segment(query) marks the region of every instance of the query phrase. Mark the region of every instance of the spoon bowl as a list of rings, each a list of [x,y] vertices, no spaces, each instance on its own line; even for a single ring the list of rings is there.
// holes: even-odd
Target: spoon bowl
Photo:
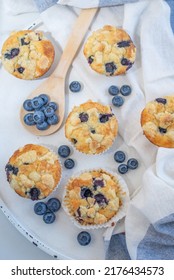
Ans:
[[[56,68],[49,78],[39,85],[35,90],[31,92],[27,99],[31,99],[41,94],[45,94],[49,96],[50,101],[56,102],[58,105],[58,114],[59,122],[54,125],[50,125],[48,129],[44,130],[38,130],[35,125],[31,126],[26,125],[24,121],[24,116],[29,112],[25,110],[22,105],[20,112],[20,119],[23,126],[30,132],[35,135],[40,136],[44,136],[52,134],[58,130],[61,126],[64,118],[65,108],[65,87],[66,75],[71,64],[73,60],[92,21],[98,9],[90,9],[82,10],[75,23],[66,46],[63,52],[57,67]]]

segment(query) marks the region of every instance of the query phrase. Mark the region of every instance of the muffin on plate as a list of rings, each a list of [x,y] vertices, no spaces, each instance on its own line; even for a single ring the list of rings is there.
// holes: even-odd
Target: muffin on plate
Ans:
[[[97,227],[101,225],[108,226],[108,222],[117,214],[125,202],[123,202],[123,191],[126,197],[125,187],[122,188],[122,184],[118,175],[113,175],[107,171],[101,169],[95,170],[85,171],[76,177],[72,177],[69,181],[65,189],[65,194],[63,200],[63,206],[65,210],[75,224],[81,226],[92,226],[93,228]]]
[[[92,33],[92,34],[87,40],[84,46],[84,50],[83,51],[86,58],[89,64],[93,70],[101,74],[108,76],[114,76],[126,73],[132,66],[135,60],[136,54],[136,48],[127,32],[125,30],[108,25],[107,25],[102,28]]]
[[[151,142],[157,146],[161,147],[170,148],[174,148],[174,96],[163,96],[165,97],[155,99],[155,100],[147,103],[144,109],[141,114],[141,124],[144,134],[150,142]]]
[[[65,127],[65,135],[71,142],[75,147],[79,151],[86,154],[99,154],[105,151],[112,146],[118,131],[118,124],[117,120],[115,116],[112,112],[110,106],[106,106],[96,102],[90,100],[78,106],[75,106],[68,116],[66,120]]]
[[[39,200],[44,198],[51,194],[58,184],[61,178],[61,166],[59,162],[58,157],[52,151],[45,147],[38,145],[28,144],[14,152],[14,153],[10,158],[5,168],[7,177],[7,181],[17,194],[25,198],[28,198],[34,200]]]
[[[41,31],[22,30],[22,31],[13,32],[7,39],[4,43],[2,47],[1,53],[2,59],[2,63],[5,69],[11,74],[18,78],[23,79],[30,80],[35,79],[44,75],[48,71],[52,64],[54,60],[55,53],[54,48],[52,44],[44,35]]]

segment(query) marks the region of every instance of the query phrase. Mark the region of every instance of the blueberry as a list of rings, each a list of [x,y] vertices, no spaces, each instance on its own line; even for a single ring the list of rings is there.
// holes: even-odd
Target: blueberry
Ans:
[[[35,123],[40,124],[44,122],[45,118],[45,116],[43,112],[39,110],[37,111],[35,111],[33,115],[33,120],[34,118]]]
[[[123,105],[124,101],[124,99],[120,96],[114,96],[112,100],[112,104],[117,107],[119,107]]]
[[[8,163],[7,165],[6,163],[5,169],[6,171],[11,172],[13,171],[13,165],[12,165]]]
[[[9,60],[12,59],[11,54],[9,53],[5,53],[4,55],[4,59],[5,58]]]
[[[53,108],[53,109],[55,112],[58,108],[57,104],[54,102],[49,102],[48,105],[49,107]]]
[[[47,106],[44,111],[45,116],[50,118],[51,117],[53,116],[55,112],[53,108],[48,106]]]
[[[167,131],[167,129],[160,127],[159,126],[159,131],[161,134],[165,134]]]
[[[42,215],[46,213],[47,211],[47,207],[45,203],[43,202],[37,202],[34,206],[34,212],[38,215]]]
[[[43,99],[39,97],[35,97],[31,100],[32,104],[32,105],[34,109],[38,109],[42,107],[44,103]]]
[[[98,187],[104,187],[104,183],[103,179],[99,179],[93,178],[94,191],[95,189],[96,191]]]
[[[19,170],[18,167],[13,167],[13,174],[16,175],[17,175]]]
[[[30,189],[30,193],[29,191],[32,200],[38,200],[40,194],[40,190],[38,188],[34,187]]]
[[[114,156],[114,160],[119,163],[120,163],[124,162],[125,158],[126,158],[125,153],[121,151],[116,151],[118,152],[115,152]]]
[[[100,194],[97,194],[94,196],[95,200],[95,202],[99,204],[101,206],[105,204],[108,204],[107,200],[105,196],[103,194],[99,193]]]
[[[130,40],[126,41],[122,41],[117,43],[117,46],[120,48],[125,47],[129,47],[131,42]]]
[[[75,163],[73,159],[69,158],[65,160],[64,164],[65,168],[70,169],[72,169],[75,165]]]
[[[92,197],[93,195],[92,191],[88,188],[86,187],[82,187],[81,190],[80,194],[82,198],[86,198],[85,199],[89,197]]]
[[[88,63],[91,64],[92,64],[92,63],[94,60],[94,56],[89,56],[88,59]]]
[[[47,123],[50,125],[54,125],[58,123],[59,121],[59,119],[57,115],[55,113],[54,115],[48,118],[47,119]]]
[[[21,75],[24,71],[26,69],[23,67],[18,67],[17,70]]]
[[[29,45],[31,43],[29,42],[25,42],[25,38],[21,38],[21,43],[22,47],[24,45]]]
[[[12,49],[11,50],[11,58],[13,58],[18,55],[20,51],[19,48],[14,48]]]
[[[70,154],[70,148],[66,145],[62,145],[58,148],[58,152],[59,156],[60,156],[64,158],[68,157]]]
[[[128,65],[132,64],[128,59],[124,58],[121,59],[121,64],[125,66],[130,66]]]
[[[165,105],[167,102],[168,101],[164,98],[156,98],[155,100],[159,103],[161,103]]]
[[[72,92],[79,92],[81,89],[81,85],[78,81],[74,81],[70,83],[69,88]]]
[[[119,94],[119,88],[116,86],[113,85],[109,87],[108,91],[110,95],[114,96],[118,94]]]
[[[83,231],[79,233],[77,237],[77,239],[80,245],[84,246],[88,245],[91,241],[91,236],[88,232],[84,231]]]
[[[82,113],[79,114],[79,119],[80,117],[81,122],[87,122],[89,117],[87,113],[82,112]]]
[[[123,96],[127,96],[130,95],[132,91],[130,86],[128,85],[124,85],[120,88],[120,92]]]
[[[105,64],[105,69],[106,73],[110,73],[110,76],[111,74],[112,76],[117,68],[115,64],[113,63],[115,62],[110,62]]]
[[[124,174],[128,171],[128,166],[125,164],[120,164],[118,167],[118,169],[119,173]]]
[[[24,122],[25,124],[30,126],[35,125],[35,120],[34,122],[33,115],[35,114],[31,113],[29,113],[25,115],[24,118]]]
[[[78,141],[74,138],[71,138],[71,142],[75,145],[77,142]]]
[[[53,212],[57,212],[60,208],[61,207],[61,203],[60,203],[59,199],[55,198],[51,198],[47,201],[47,205],[46,203],[48,209]]]
[[[43,219],[46,224],[50,224],[54,222],[56,217],[54,213],[52,212],[47,212],[43,215]]]
[[[94,134],[96,133],[95,129],[91,129],[91,133]]]
[[[32,105],[31,99],[26,99],[28,100],[25,100],[23,104],[23,108],[27,111],[33,111],[34,109]]]
[[[48,129],[49,125],[46,121],[45,121],[41,123],[37,123],[36,126],[38,130],[44,130]]]
[[[112,117],[114,115],[112,114],[100,114],[99,117],[100,122],[103,123],[107,123],[105,122],[109,121],[109,117]]]
[[[129,169],[136,169],[138,166],[138,161],[134,158],[132,158],[128,160],[127,165]]]
[[[49,99],[48,95],[44,94],[40,94],[38,97],[43,99],[43,103],[44,101],[43,105],[47,104],[49,100]]]

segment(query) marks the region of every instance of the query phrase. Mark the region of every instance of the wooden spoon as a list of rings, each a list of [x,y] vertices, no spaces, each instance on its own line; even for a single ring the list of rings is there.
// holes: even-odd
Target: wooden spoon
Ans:
[[[75,23],[66,46],[61,57],[58,65],[55,70],[47,80],[46,80],[37,88],[29,95],[27,99],[31,99],[36,96],[42,93],[49,95],[50,100],[57,103],[59,108],[58,110],[59,122],[55,125],[51,125],[48,129],[44,130],[39,130],[34,126],[29,126],[25,124],[23,119],[25,114],[29,113],[22,106],[20,113],[20,119],[24,127],[30,132],[36,135],[44,136],[49,135],[57,131],[60,127],[63,121],[65,109],[65,83],[66,75],[70,66],[85,35],[98,9],[86,9],[81,11],[81,12]]]

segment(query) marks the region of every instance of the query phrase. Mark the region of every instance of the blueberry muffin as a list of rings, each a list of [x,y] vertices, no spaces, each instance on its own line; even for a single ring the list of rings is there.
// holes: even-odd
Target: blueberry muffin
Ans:
[[[54,48],[51,42],[44,36],[42,32],[39,31],[23,30],[16,32],[12,33],[4,43],[2,47],[1,55],[2,57],[2,62],[5,69],[11,74],[17,77],[17,78],[29,80],[35,79],[42,76],[48,71],[51,66],[53,62],[55,53]]]
[[[94,32],[87,40],[84,47],[84,54],[88,62],[92,69],[101,74],[108,76],[113,76],[123,74],[132,67],[135,60],[136,52],[136,48],[127,32],[122,29],[117,28],[112,26],[107,25],[100,29]]]
[[[65,135],[71,142],[77,150],[86,154],[99,154],[111,147],[114,141],[118,131],[118,125],[117,120],[115,116],[112,112],[110,106],[106,106],[96,102],[90,101],[84,103],[79,106],[75,106],[68,116],[65,125]]]
[[[28,198],[34,200],[39,200],[44,198],[51,194],[58,184],[60,180],[61,176],[61,166],[56,155],[51,151],[47,148],[39,145],[28,144],[14,152],[14,153],[10,158],[5,168],[7,176],[7,180],[16,193],[24,198]]]
[[[100,169],[98,170],[82,172],[80,176],[76,177],[70,179],[66,187],[66,192],[63,199],[63,205],[65,209],[68,213],[78,224],[83,226],[92,225],[99,225],[107,223],[110,219],[116,215],[122,204],[122,195],[121,186],[117,177],[112,175],[104,170]]]
[[[144,134],[148,139],[150,141],[157,146],[161,147],[170,148],[174,148],[174,96],[166,96],[164,97],[155,99],[155,100],[147,103],[144,109],[141,114],[141,124]]]

